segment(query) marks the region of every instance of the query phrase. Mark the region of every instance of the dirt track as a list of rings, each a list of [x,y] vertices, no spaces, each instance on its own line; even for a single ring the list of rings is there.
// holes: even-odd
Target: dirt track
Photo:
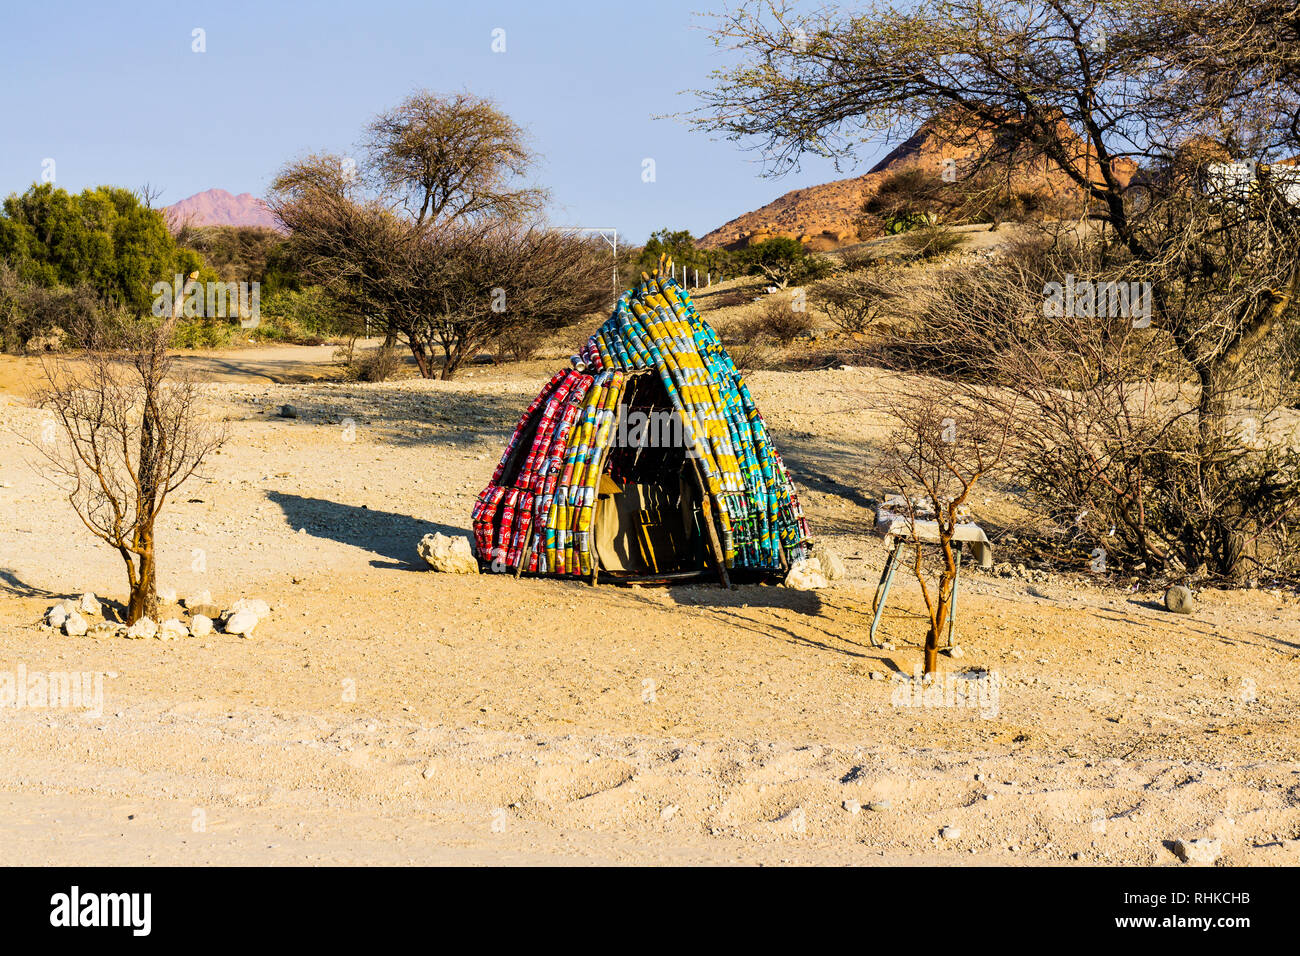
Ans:
[[[184,488],[161,520],[163,584],[231,599],[262,596],[275,610],[250,641],[220,635],[171,643],[57,636],[35,624],[53,599],[89,589],[120,599],[124,580],[116,555],[94,542],[27,461],[21,438],[37,435],[42,417],[11,391],[0,412],[0,672],[106,671],[102,716],[50,709],[0,709],[0,863],[251,862],[997,862],[1177,864],[1165,841],[1188,836],[1221,836],[1225,863],[1300,863],[1299,606],[1294,597],[1260,591],[1206,594],[1192,619],[1161,611],[1155,596],[1064,582],[1040,584],[973,576],[963,588],[959,660],[943,659],[952,673],[982,668],[1000,681],[984,707],[903,706],[900,677],[919,663],[919,595],[903,583],[882,629],[895,650],[872,649],[866,639],[871,594],[883,555],[869,535],[871,493],[863,465],[878,423],[861,408],[879,380],[867,370],[755,374],[751,384],[801,489],[812,528],[846,557],[851,579],[818,594],[769,587],[632,589],[496,577],[445,577],[420,568],[414,545],[429,530],[462,530],[510,427],[543,378],[542,368],[478,369],[455,383],[281,384],[328,355],[267,351],[212,361],[252,364],[253,381],[213,383],[211,413],[227,422],[231,439],[204,479]],[[284,401],[300,409],[296,421],[273,415]]]

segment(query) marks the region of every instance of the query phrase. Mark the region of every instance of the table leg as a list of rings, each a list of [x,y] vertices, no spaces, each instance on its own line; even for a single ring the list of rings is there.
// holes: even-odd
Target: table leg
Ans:
[[[877,587],[873,618],[869,636],[872,646],[879,646],[876,641],[876,635],[897,564],[898,558],[902,545],[902,541],[895,541]]]
[[[948,646],[952,647],[954,642],[958,587],[959,583],[962,558],[962,552],[959,547],[955,556],[955,572],[952,592],[950,597],[948,639]]]

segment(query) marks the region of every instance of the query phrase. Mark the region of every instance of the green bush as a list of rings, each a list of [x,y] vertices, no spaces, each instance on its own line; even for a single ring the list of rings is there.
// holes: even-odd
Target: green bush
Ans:
[[[357,333],[363,322],[320,286],[309,286],[300,290],[283,289],[263,296],[260,307],[260,321],[254,334],[262,339],[299,344],[319,344],[323,341]]]
[[[154,298],[153,285],[203,269],[202,259],[194,250],[177,247],[160,213],[145,206],[137,195],[126,189],[103,186],[73,194],[49,184],[40,184],[5,199],[0,217],[0,259],[10,264],[22,280],[50,288],[59,285],[71,287],[90,286],[100,298],[140,314],[150,311]]]
[[[825,277],[834,271],[834,263],[827,257],[810,253],[798,240],[787,237],[775,237],[747,247],[738,256],[747,274],[761,276],[779,288],[784,288],[791,284],[798,285]]]
[[[650,273],[656,268],[660,254],[669,256],[677,266],[699,271],[702,283],[707,273],[716,281],[739,274],[736,255],[724,249],[700,249],[696,247],[696,240],[688,230],[670,230],[666,228],[655,231],[645,245],[640,250],[635,261],[636,271]]]
[[[182,319],[177,323],[172,341],[173,347],[186,349],[217,348],[228,346],[233,338],[235,327],[231,321],[199,318]]]

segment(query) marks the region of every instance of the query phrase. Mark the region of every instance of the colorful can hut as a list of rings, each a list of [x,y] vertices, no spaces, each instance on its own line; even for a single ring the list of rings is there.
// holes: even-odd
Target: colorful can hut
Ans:
[[[715,572],[725,585],[735,569],[778,574],[803,555],[809,534],[792,483],[745,382],[711,327],[699,317],[688,292],[671,279],[669,262],[620,297],[614,312],[571,361],[572,368],[556,373],[522,416],[488,485],[477,498],[472,517],[476,554],[486,570],[585,577],[595,581],[600,574],[631,580],[678,580]]]

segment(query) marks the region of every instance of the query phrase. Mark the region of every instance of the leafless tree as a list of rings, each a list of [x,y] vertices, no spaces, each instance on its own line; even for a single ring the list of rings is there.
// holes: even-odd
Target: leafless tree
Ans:
[[[947,627],[957,570],[955,535],[959,524],[968,518],[968,503],[977,484],[993,477],[1005,464],[1012,447],[1020,408],[1014,397],[998,397],[998,393],[932,377],[903,389],[891,389],[880,394],[875,406],[896,424],[874,472],[884,484],[900,493],[913,552],[911,569],[919,583],[929,619],[924,648],[924,674],[937,671],[939,639]],[[918,530],[922,521],[932,521],[936,527],[938,555],[937,575],[932,575],[925,559],[926,539]]]
[[[160,187],[155,186],[147,182],[141,186],[137,193],[143,206],[147,209],[153,209],[155,204],[165,191]]]
[[[80,355],[46,361],[44,385],[35,396],[37,404],[51,415],[55,428],[33,444],[87,530],[117,550],[126,566],[129,589],[127,623],[157,614],[157,568],[155,523],[170,494],[182,485],[223,441],[222,433],[204,421],[202,397],[195,382],[177,375],[168,348],[185,296],[176,301],[172,315],[160,322],[129,318],[98,322],[78,336],[89,345]],[[195,272],[185,286],[186,295],[198,276]]]
[[[847,272],[821,280],[811,286],[809,297],[813,304],[824,311],[841,332],[848,334],[863,333],[879,318],[884,307],[895,298],[897,293],[894,284],[882,278],[874,268]]]

